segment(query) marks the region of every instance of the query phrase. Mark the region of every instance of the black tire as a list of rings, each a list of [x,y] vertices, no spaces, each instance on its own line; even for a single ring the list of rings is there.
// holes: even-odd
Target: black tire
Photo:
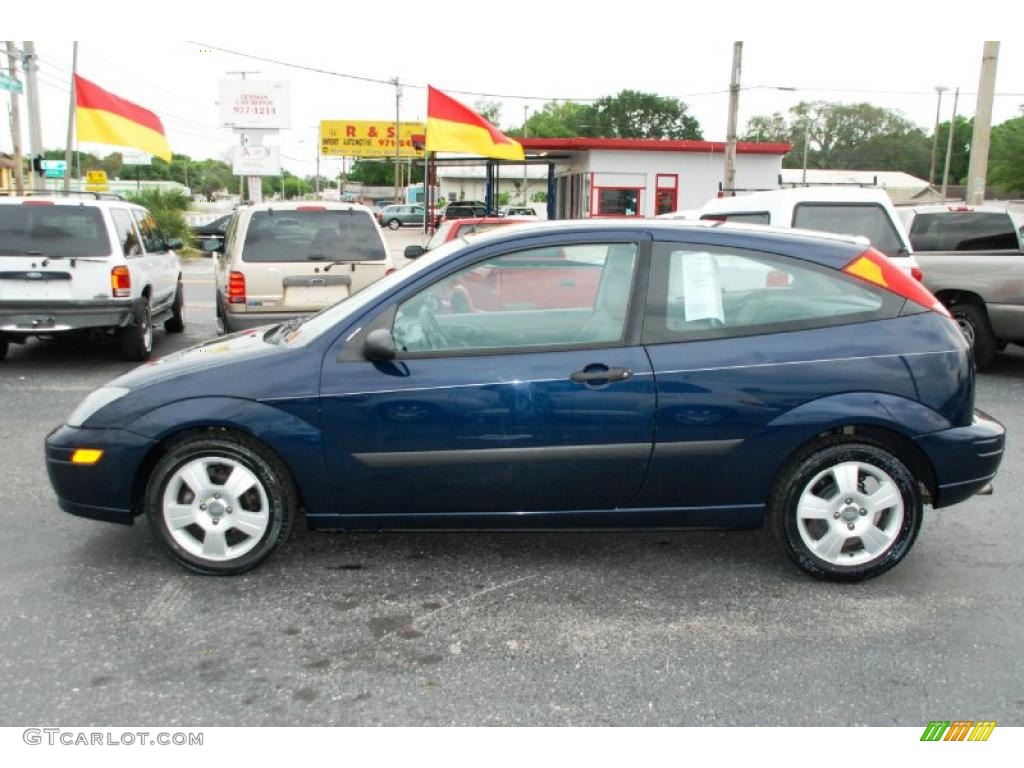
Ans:
[[[151,310],[148,299],[144,299],[135,323],[119,329],[118,340],[122,357],[127,360],[137,362],[147,361],[151,356],[153,344],[153,327]]]
[[[918,484],[903,462],[883,447],[856,437],[837,436],[817,443],[796,456],[778,475],[769,504],[768,527],[775,541],[802,570],[820,579],[843,582],[853,582],[877,576],[895,566],[909,551],[919,531],[922,518],[922,501]],[[902,521],[897,517],[891,518],[892,542],[877,555],[854,565],[840,564],[845,556],[855,559],[867,557],[870,553],[856,534],[841,533],[845,540],[842,551],[836,553],[837,564],[822,558],[804,542],[798,520],[798,508],[802,494],[817,477],[831,468],[852,461],[879,470],[892,480],[899,492],[903,509]],[[861,525],[862,508],[859,515],[849,519],[837,510],[831,522],[811,520],[831,530],[846,525]],[[836,497],[834,503],[851,511],[861,503],[855,499],[851,506],[843,506],[843,500]],[[887,515],[896,515],[895,506],[880,514],[884,522],[889,522]],[[859,484],[866,485],[869,481],[867,475],[857,474]],[[822,482],[827,484],[832,479],[827,477]],[[825,540],[825,532],[819,540]]]
[[[388,228],[392,230],[398,230],[401,226],[401,222],[396,219],[392,219],[387,222]]]
[[[219,296],[216,301],[215,316],[216,332],[218,336],[222,336],[227,335],[233,332],[228,320],[227,316]]]
[[[153,467],[147,482],[144,500],[144,510],[153,533],[171,557],[188,569],[206,575],[235,575],[252,569],[268,557],[288,539],[298,511],[297,492],[289,470],[279,458],[262,443],[245,435],[226,431],[204,433],[192,433],[173,442]],[[168,484],[179,469],[188,463],[201,458],[226,458],[237,462],[253,473],[263,486],[267,497],[269,518],[264,532],[252,549],[236,558],[220,561],[210,560],[190,552],[178,543],[170,532],[163,514],[162,501]]]
[[[0,334],[0,361],[2,361],[6,358],[9,346],[9,343],[6,337],[2,334]]]
[[[992,330],[985,308],[972,304],[957,304],[950,307],[950,312],[961,328],[965,336],[972,345],[974,357],[977,369],[981,370],[991,365],[995,358],[997,350],[997,341]]]
[[[184,309],[183,286],[179,279],[177,286],[174,300],[171,309],[172,313],[171,317],[164,321],[164,328],[167,333],[175,334],[183,332],[185,327],[184,318]]]

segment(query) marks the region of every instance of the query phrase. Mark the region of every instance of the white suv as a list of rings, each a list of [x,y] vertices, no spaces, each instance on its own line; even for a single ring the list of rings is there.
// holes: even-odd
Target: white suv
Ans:
[[[701,208],[666,214],[658,217],[710,220],[788,228],[797,228],[841,235],[865,236],[873,247],[885,254],[906,272],[921,281],[922,276],[907,236],[889,196],[884,190],[853,187],[800,187],[758,192],[750,194],[712,199]]]
[[[0,198],[0,361],[6,356],[9,342],[24,343],[28,337],[55,337],[82,332],[116,336],[124,358],[141,362],[151,357],[154,323],[162,321],[167,332],[176,334],[184,330],[181,266],[174,249],[182,247],[180,239],[165,240],[147,209],[118,199],[36,196]]]

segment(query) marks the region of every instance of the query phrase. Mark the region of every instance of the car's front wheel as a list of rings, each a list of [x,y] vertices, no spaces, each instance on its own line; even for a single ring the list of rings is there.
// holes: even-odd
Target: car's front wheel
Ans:
[[[208,575],[233,575],[256,567],[287,539],[297,513],[297,494],[287,467],[262,444],[244,435],[224,431],[193,434],[174,443],[158,461],[151,472],[145,492],[145,510],[152,530],[172,557],[189,569]]]
[[[800,568],[816,577],[836,581],[855,581],[876,576],[893,567],[906,555],[914,541],[921,525],[922,501],[917,482],[901,460],[878,445],[849,438],[838,437],[818,444],[794,459],[779,475],[769,507],[768,522],[773,537]]]
[[[180,333],[184,331],[184,303],[182,282],[178,280],[176,291],[171,311],[171,317],[164,321],[164,328],[167,333]]]

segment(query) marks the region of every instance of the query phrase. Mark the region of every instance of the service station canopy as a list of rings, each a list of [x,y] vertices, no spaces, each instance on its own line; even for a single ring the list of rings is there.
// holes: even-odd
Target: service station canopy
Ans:
[[[395,123],[385,121],[323,120],[320,127],[321,154],[327,156],[368,157],[385,158],[395,156]],[[425,127],[424,123],[402,122],[399,126],[399,158],[424,158],[422,149],[417,150],[413,145],[412,136],[425,134]]]

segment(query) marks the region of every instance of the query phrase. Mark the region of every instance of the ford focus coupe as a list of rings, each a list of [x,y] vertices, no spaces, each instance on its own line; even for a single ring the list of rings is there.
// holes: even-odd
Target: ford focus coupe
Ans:
[[[510,228],[447,244],[316,315],[217,339],[138,368],[90,394],[46,440],[47,470],[64,511],[125,525],[144,514],[163,547],[182,565],[205,574],[236,574],[252,568],[283,544],[300,513],[310,528],[334,530],[436,528],[460,529],[757,527],[765,524],[794,563],[816,577],[848,582],[881,574],[906,556],[921,526],[923,505],[952,506],[989,487],[1004,452],[1004,428],[974,408],[975,380],[968,344],[941,304],[921,285],[860,239],[715,223],[582,221]],[[558,269],[558,281],[538,279],[542,300],[518,289],[514,301],[452,302],[459,293],[482,296],[496,275],[522,267]]]

